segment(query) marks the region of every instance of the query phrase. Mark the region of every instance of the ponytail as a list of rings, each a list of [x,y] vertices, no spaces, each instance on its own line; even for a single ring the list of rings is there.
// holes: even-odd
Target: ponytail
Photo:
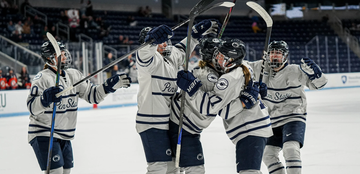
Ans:
[[[44,69],[47,69],[49,67],[48,64],[45,63],[44,65]]]
[[[240,65],[242,69],[245,76],[245,85],[249,85],[248,84],[251,79],[251,74],[249,70],[245,65],[242,64]]]

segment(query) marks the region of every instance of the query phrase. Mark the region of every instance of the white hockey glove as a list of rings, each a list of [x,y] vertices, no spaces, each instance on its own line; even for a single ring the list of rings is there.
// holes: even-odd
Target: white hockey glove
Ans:
[[[317,79],[321,77],[322,73],[319,67],[318,66],[314,61],[309,58],[304,58],[302,59],[301,60],[300,69],[308,76],[310,80],[312,80]]]
[[[106,80],[103,84],[104,90],[106,94],[115,92],[118,88],[125,88],[129,87],[131,82],[131,78],[129,77],[125,74],[118,74],[120,75],[115,75]]]
[[[212,19],[207,19],[200,22],[192,27],[192,37],[196,39],[200,39],[202,36],[210,34],[214,34],[215,36],[219,33],[221,26],[221,25],[218,20]]]

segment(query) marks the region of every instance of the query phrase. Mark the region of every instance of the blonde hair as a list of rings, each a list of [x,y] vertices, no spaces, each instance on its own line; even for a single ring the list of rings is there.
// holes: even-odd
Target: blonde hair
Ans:
[[[49,65],[45,63],[44,65],[44,69],[46,69],[50,66]]]
[[[245,76],[245,85],[249,85],[248,84],[251,79],[251,74],[249,70],[245,65],[241,64],[240,66],[242,69]]]

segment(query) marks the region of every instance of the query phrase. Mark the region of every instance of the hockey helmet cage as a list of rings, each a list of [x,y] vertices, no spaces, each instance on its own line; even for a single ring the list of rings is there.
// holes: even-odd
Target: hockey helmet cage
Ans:
[[[269,44],[268,49],[268,55],[269,59],[268,62],[270,67],[273,68],[279,68],[283,66],[287,61],[287,58],[289,53],[289,49],[288,44],[284,41],[273,41]],[[276,57],[276,54],[282,54],[282,56],[280,57]]]
[[[216,70],[220,72],[225,73],[229,70],[242,64],[242,62],[246,55],[245,45],[243,41],[236,39],[226,38],[221,41],[221,43],[218,48],[215,52],[213,58],[213,63]]]
[[[141,44],[145,43],[145,39],[148,33],[149,32],[153,29],[150,27],[146,27],[142,29],[139,34],[139,41],[138,39],[139,44]]]
[[[207,62],[211,62],[213,57],[214,52],[218,47],[221,42],[221,39],[212,37],[207,37],[209,38],[205,38],[201,39],[200,44],[200,54],[203,61]]]

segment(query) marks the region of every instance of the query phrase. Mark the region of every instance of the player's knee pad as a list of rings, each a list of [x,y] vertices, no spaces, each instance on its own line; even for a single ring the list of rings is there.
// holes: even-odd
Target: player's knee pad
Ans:
[[[276,174],[285,174],[285,169],[283,165],[280,161],[279,157],[279,153],[281,150],[281,148],[276,146],[266,145],[268,146],[265,146],[263,157],[263,161],[266,165],[268,169],[269,173]]]
[[[63,167],[58,167],[60,168],[52,169],[51,169],[49,173],[52,174],[63,174]],[[46,174],[46,170],[45,173]]]
[[[204,174],[205,172],[205,170],[204,165],[199,165],[197,166],[186,167],[182,168],[184,169],[186,174]]]
[[[239,174],[261,174],[263,173],[259,170],[242,170],[244,171],[240,171]]]
[[[301,165],[300,150],[300,146],[299,142],[295,141],[287,141],[289,142],[285,142],[283,146],[283,153],[286,163],[287,173],[292,174],[299,174],[301,173],[302,163]]]
[[[68,169],[63,169],[63,174],[70,174],[71,170],[70,168]]]
[[[167,165],[168,162],[150,162],[149,164],[148,162],[147,173],[147,174],[151,174],[166,173],[167,171],[167,167],[168,163]]]

